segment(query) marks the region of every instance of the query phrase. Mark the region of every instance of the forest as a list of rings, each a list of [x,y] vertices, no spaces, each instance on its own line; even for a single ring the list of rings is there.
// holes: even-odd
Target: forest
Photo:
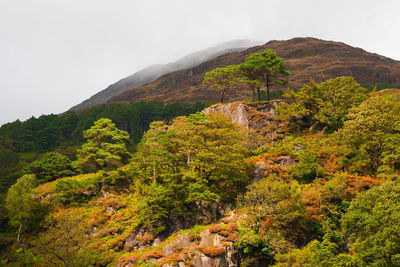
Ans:
[[[199,103],[193,104],[133,103],[126,106],[112,105],[93,108],[80,114],[68,112],[60,116],[50,115],[5,125],[0,130],[3,157],[17,166],[22,153],[42,152],[41,156],[25,165],[4,199],[2,225],[1,264],[12,266],[400,266],[400,147],[400,89],[367,90],[351,77],[339,77],[321,82],[311,80],[299,89],[286,91],[279,100],[260,101],[263,89],[268,99],[272,99],[268,88],[274,83],[285,85],[285,79],[290,73],[271,50],[248,57],[243,65],[231,66],[206,74],[205,81],[219,93],[221,101],[208,109],[223,107],[229,115],[202,111],[208,105]],[[247,120],[265,122],[257,128],[242,127],[233,122],[234,110],[240,106],[247,106]],[[231,86],[240,86],[249,91],[250,99],[234,103],[222,103]],[[265,105],[275,103],[275,108],[266,110]]]
[[[23,122],[18,120],[10,123],[5,124],[0,127],[0,193],[6,192],[10,185],[12,185],[21,174],[21,170],[30,163],[38,159],[47,152],[56,151],[72,159],[75,159],[75,149],[84,142],[83,131],[89,128],[98,119],[104,117],[112,119],[115,124],[121,129],[128,132],[130,136],[130,140],[128,148],[131,152],[135,150],[135,145],[140,141],[143,134],[149,127],[150,122],[158,120],[169,121],[180,115],[188,115],[201,110],[208,105],[203,103],[185,104],[177,103],[165,104],[161,102],[147,102],[131,103],[127,105],[121,105],[117,104],[105,105],[89,108],[81,112],[68,111],[60,115],[43,115],[37,118],[33,117]]]

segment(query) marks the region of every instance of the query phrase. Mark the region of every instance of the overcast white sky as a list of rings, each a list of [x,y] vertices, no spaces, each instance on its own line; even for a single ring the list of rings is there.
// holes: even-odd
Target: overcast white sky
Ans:
[[[22,120],[43,114],[60,113],[79,103],[118,80],[152,64],[171,62],[190,53],[227,41],[246,38],[264,41],[287,39],[300,36],[309,36],[328,40],[341,41],[400,61],[400,22],[399,18],[400,0],[337,0],[333,1],[313,0],[204,0],[200,1],[188,0],[0,0],[0,124],[18,119]]]

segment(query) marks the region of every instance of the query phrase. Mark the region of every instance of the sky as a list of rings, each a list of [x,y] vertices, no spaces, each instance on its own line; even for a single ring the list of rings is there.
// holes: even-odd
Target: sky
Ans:
[[[23,121],[33,116],[37,117],[43,114],[59,114],[104,89],[109,85],[150,65],[171,62],[191,53],[234,39],[252,39],[267,42],[271,40],[284,40],[296,37],[314,37],[327,40],[338,41],[395,59],[400,60],[400,37],[398,33],[400,26],[398,15],[400,8],[400,0],[337,0],[333,1],[315,0],[204,0],[200,1],[188,0],[24,0],[0,0],[0,125],[18,119]]]

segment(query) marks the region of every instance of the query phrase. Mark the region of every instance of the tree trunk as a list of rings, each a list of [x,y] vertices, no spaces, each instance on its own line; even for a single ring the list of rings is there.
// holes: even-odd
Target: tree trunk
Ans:
[[[154,158],[153,161],[153,184],[156,184],[156,166]]]
[[[17,238],[17,242],[19,243],[20,242],[20,238],[22,227],[22,222],[20,222],[18,233]]]
[[[255,100],[255,90],[254,86],[251,86],[251,101],[254,102]]]
[[[261,101],[260,89],[258,86],[257,89],[258,101]]]
[[[220,103],[223,103],[224,96],[226,91],[226,89],[225,89],[221,92],[220,99]]]
[[[270,101],[270,96],[269,81],[269,77],[267,74],[266,81],[267,95],[267,101]]]

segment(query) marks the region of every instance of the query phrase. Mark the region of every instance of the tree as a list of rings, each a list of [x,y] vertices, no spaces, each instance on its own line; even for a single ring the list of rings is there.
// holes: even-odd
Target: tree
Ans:
[[[175,174],[184,175],[184,185],[191,187],[186,189],[187,199],[195,199],[194,194],[199,198],[210,199],[206,196],[218,194],[221,198],[230,199],[246,184],[247,180],[243,163],[245,151],[244,138],[237,130],[234,124],[221,115],[215,115],[209,119],[204,113],[197,113],[189,116],[189,117],[177,117],[169,128],[163,122],[154,122],[138,147],[137,167],[144,182],[149,181],[163,183],[165,178]]]
[[[281,77],[287,76],[291,73],[287,70],[282,58],[278,57],[272,50],[269,49],[265,51],[260,53],[255,53],[246,58],[244,63],[240,64],[240,69],[249,80],[257,80],[261,82],[266,86],[267,90],[267,100],[270,100],[270,87],[271,83],[286,84],[287,80]],[[260,94],[259,87],[257,87],[258,99],[260,101]]]
[[[17,179],[21,176],[20,173],[20,169],[18,165],[19,163],[19,157],[17,153],[9,149],[0,149],[0,193],[6,193],[9,187],[16,182]]]
[[[60,117],[51,113],[50,115],[43,115],[36,119],[32,120],[33,136],[33,142],[36,148],[41,151],[50,151],[54,149],[58,146],[61,132],[60,129]]]
[[[289,167],[289,170],[292,177],[302,183],[308,183],[312,182],[316,178],[322,176],[322,171],[318,164],[318,154],[311,150],[300,150],[298,153],[298,163]]]
[[[240,236],[237,245],[243,251],[245,255],[252,257],[256,256],[268,263],[272,264],[274,254],[285,252],[296,244],[303,243],[305,238],[306,230],[306,222],[305,207],[301,199],[301,191],[299,185],[294,180],[290,185],[273,175],[263,179],[256,183],[249,186],[249,190],[240,201],[242,207],[241,212],[246,215],[241,218],[239,222],[240,227],[239,230]]]
[[[33,190],[37,183],[34,175],[29,174],[23,176],[17,180],[16,184],[10,187],[7,194],[6,201],[6,207],[8,211],[8,215],[10,220],[10,225],[18,227],[18,231],[17,240],[19,243],[21,234],[30,225],[32,225],[40,219],[43,214],[40,208],[40,204],[39,200],[33,197]]]
[[[247,85],[253,88],[262,84],[255,80],[250,80],[244,75],[243,71],[240,70],[239,65],[230,65],[222,68],[217,68],[211,71],[206,73],[203,82],[204,84],[208,84],[212,88],[217,89],[220,93],[220,103],[222,103],[225,95],[227,91],[237,86],[243,85]]]
[[[217,200],[225,202],[233,201],[238,193],[244,190],[248,180],[245,170],[244,158],[246,151],[243,137],[234,124],[221,115],[209,117],[200,112],[186,117],[179,117],[174,120],[172,125],[168,127],[162,122],[154,122],[138,147],[138,153],[131,168],[135,183],[135,189],[141,196],[141,211],[142,225],[155,232],[163,231],[168,221],[170,226],[172,220],[176,221],[175,226],[192,224],[193,214],[204,212],[204,207]]]
[[[298,92],[290,91],[283,96],[289,100],[289,103],[281,103],[278,110],[281,120],[288,121],[291,128],[312,129],[320,129],[330,131],[334,131],[342,127],[345,119],[351,108],[355,107],[362,103],[368,97],[367,90],[361,86],[351,77],[339,77],[334,79],[330,79],[321,83],[317,83],[312,80],[301,88]]]
[[[42,260],[45,265],[60,266],[69,266],[73,267],[86,266],[97,266],[96,263],[101,264],[101,256],[99,250],[90,247],[89,244],[91,234],[89,226],[79,218],[72,216],[61,215],[56,218],[47,229],[45,232],[41,233],[34,243],[35,246],[33,250],[39,255],[41,256]]]
[[[158,169],[165,167],[166,157],[169,153],[165,148],[165,143],[163,143],[162,139],[168,128],[166,124],[160,121],[155,121],[150,124],[150,128],[144,135],[142,141],[139,145],[138,150],[139,151],[138,156],[141,161],[141,169],[146,168],[146,165],[150,167],[152,172],[153,182],[155,184],[158,173]]]
[[[248,178],[244,170],[245,165],[243,163],[245,152],[245,147],[244,138],[238,130],[236,125],[227,119],[223,115],[219,114],[207,117],[204,113],[200,112],[186,117],[178,117],[169,129],[173,133],[172,140],[176,147],[177,151],[175,155],[179,160],[182,169],[191,173],[186,178],[193,192],[204,193],[209,192],[209,195],[216,194],[223,199],[231,200],[246,185]]]
[[[366,156],[366,161],[364,165],[369,167],[373,173],[381,166],[383,160],[382,156],[390,156],[382,154],[386,151],[396,152],[393,147],[398,145],[396,136],[400,135],[400,103],[395,96],[388,94],[375,94],[357,107],[351,110],[347,117],[348,119],[344,124],[343,128],[339,132],[339,138],[347,145],[357,150],[358,157]]]
[[[287,240],[296,243],[304,241],[304,230],[306,229],[305,206],[301,199],[301,190],[298,182],[292,181],[290,185],[273,175],[263,179],[256,183],[249,186],[249,190],[244,197],[241,204],[245,207],[248,217],[245,221],[254,223],[261,236],[265,236],[266,231],[273,229],[280,231]]]
[[[380,177],[389,178],[394,178],[398,177],[400,168],[400,134],[393,134],[386,137],[385,141],[384,150],[382,153],[382,165],[378,167],[378,172]]]
[[[342,219],[342,228],[346,238],[349,242],[349,250],[352,251],[352,256],[362,262],[359,266],[400,266],[400,230],[399,226],[400,216],[400,185],[397,181],[385,183],[360,194],[357,198],[353,200],[347,212]]]
[[[332,266],[357,266],[355,265],[342,265],[337,263],[341,263],[336,257],[338,250],[337,244],[324,240],[321,242],[317,240],[313,240],[301,249],[293,249],[285,254],[277,254],[275,258],[277,262],[274,267],[304,266],[321,266],[325,267]]]
[[[60,118],[60,128],[62,135],[64,139],[71,139],[72,137],[72,135],[77,126],[79,119],[78,115],[73,111],[67,111],[67,112],[63,114]]]
[[[59,178],[64,177],[72,176],[78,173],[77,169],[72,163],[69,158],[63,155],[56,152],[50,152],[45,155],[40,159],[35,161],[29,165],[24,169],[24,173],[29,174],[35,174],[37,179],[43,181],[41,182],[46,182],[54,180]]]
[[[131,154],[126,150],[126,145],[129,141],[129,134],[126,132],[118,129],[110,119],[102,118],[97,120],[91,128],[83,132],[84,137],[88,140],[86,144],[82,145],[82,148],[78,152],[78,164],[83,167],[88,167],[95,170],[104,169],[108,169],[128,163]]]
[[[9,169],[14,167],[18,164],[19,160],[18,154],[9,149],[0,149],[0,170],[2,170]]]

